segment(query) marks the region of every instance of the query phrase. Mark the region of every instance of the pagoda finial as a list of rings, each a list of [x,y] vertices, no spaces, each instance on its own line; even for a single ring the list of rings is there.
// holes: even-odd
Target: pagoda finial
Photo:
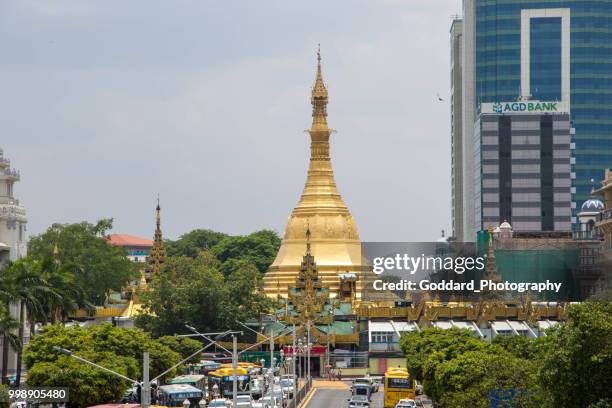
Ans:
[[[320,44],[317,50],[317,70],[315,82],[311,92],[311,101],[313,108],[313,122],[310,132],[313,139],[328,140],[329,136],[329,130],[327,124],[327,113],[326,109],[328,101],[328,92],[323,80],[321,62]]]
[[[160,230],[161,220],[160,214],[161,208],[159,202],[159,194],[158,196],[156,210],[156,229]]]
[[[161,226],[161,209],[159,201],[159,194],[156,209],[156,227],[154,235],[154,240],[152,248],[150,254],[149,253],[147,272],[150,274],[154,274],[160,271],[161,265],[165,262],[166,256],[166,251],[164,246],[162,233]]]

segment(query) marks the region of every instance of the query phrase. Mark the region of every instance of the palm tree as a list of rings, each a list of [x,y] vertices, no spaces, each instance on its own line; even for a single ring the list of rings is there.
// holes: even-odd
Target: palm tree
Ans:
[[[18,344],[17,338],[14,333],[14,330],[18,328],[18,322],[11,317],[10,312],[10,305],[16,298],[11,285],[4,272],[0,277],[0,332],[3,340],[2,343],[1,383],[5,385],[8,381],[8,362],[9,346],[12,345]]]
[[[6,343],[8,349],[9,344],[14,350],[21,350],[21,345],[19,337],[15,334],[15,330],[17,330],[19,326],[18,321],[11,317],[9,311],[1,305],[0,308],[0,335],[2,335],[3,340],[3,344]]]
[[[33,316],[44,316],[44,305],[46,300],[60,297],[49,285],[42,275],[41,263],[35,260],[28,258],[24,258],[12,264],[4,273],[2,278],[18,303],[19,313],[19,321],[18,336],[20,342],[23,346],[25,333],[26,314]],[[22,350],[17,350],[17,368],[16,383],[20,385],[21,379],[21,372]]]
[[[3,279],[8,281],[7,285],[18,303],[19,311],[18,339],[23,346],[26,320],[26,311],[29,316],[38,317],[44,317],[44,305],[48,300],[60,298],[59,296],[49,285],[42,275],[41,263],[35,260],[25,258],[12,264],[3,275]],[[17,352],[16,383],[20,385],[22,368],[22,350],[18,348]]]
[[[75,281],[75,274],[65,266],[56,262],[43,264],[43,277],[56,294],[60,296],[48,298],[44,306],[44,319],[39,318],[38,321],[49,321],[52,323],[59,321],[64,322],[79,309],[91,310],[95,310],[95,306],[88,301],[86,293]]]

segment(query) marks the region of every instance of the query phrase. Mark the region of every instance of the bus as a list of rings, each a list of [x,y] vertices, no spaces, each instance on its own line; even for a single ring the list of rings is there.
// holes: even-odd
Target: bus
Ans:
[[[217,370],[221,367],[221,363],[216,362],[207,360],[198,361],[200,362],[189,364],[183,371],[184,374],[196,374],[207,375],[209,372]]]
[[[234,372],[232,368],[223,368],[213,371],[208,374],[208,391],[209,398],[233,398],[233,388]],[[238,395],[250,395],[250,376],[248,370],[242,367],[237,367],[235,374],[237,382]]]
[[[183,403],[187,398],[190,402],[190,408],[199,408],[199,403],[203,397],[203,391],[197,388],[187,384],[172,384],[168,385],[159,386],[157,393],[157,404],[161,406],[172,407],[183,407]]]
[[[250,374],[253,370],[261,370],[261,365],[256,363],[250,362],[238,362],[237,365],[238,368],[243,368],[247,370]],[[225,369],[223,368],[230,369],[233,367],[233,363],[225,363],[220,365],[220,368]]]
[[[416,392],[415,381],[411,379],[407,369],[397,367],[399,368],[389,368],[385,374],[384,379],[384,408],[394,408],[400,399],[416,399]]]
[[[193,374],[195,375],[182,375],[174,377],[170,380],[169,384],[187,384],[204,391],[207,389],[207,383],[205,375]]]

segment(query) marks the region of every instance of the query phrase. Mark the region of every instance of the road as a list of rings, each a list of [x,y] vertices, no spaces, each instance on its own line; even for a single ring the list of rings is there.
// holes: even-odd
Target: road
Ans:
[[[334,388],[316,387],[314,393],[305,408],[344,408],[348,407],[348,402],[347,400],[350,396],[350,391],[347,384],[346,389]],[[383,408],[383,393],[381,388],[380,392],[373,394],[370,406],[372,408]]]

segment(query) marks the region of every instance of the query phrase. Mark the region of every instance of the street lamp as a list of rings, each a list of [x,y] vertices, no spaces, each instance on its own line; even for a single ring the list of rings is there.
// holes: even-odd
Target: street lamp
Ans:
[[[301,337],[298,341],[298,382],[302,377],[302,364],[303,358],[302,360],[303,344]]]
[[[330,344],[331,328],[331,324],[333,317],[333,308],[330,308],[329,313],[330,316],[328,321],[327,340],[327,363],[326,367],[328,372],[328,376],[331,380],[331,376],[329,375],[331,371],[330,356]]]
[[[310,336],[311,322],[309,319],[307,322],[307,375],[307,381],[309,382],[311,381],[310,364],[311,364],[310,357],[311,345],[312,347]]]

